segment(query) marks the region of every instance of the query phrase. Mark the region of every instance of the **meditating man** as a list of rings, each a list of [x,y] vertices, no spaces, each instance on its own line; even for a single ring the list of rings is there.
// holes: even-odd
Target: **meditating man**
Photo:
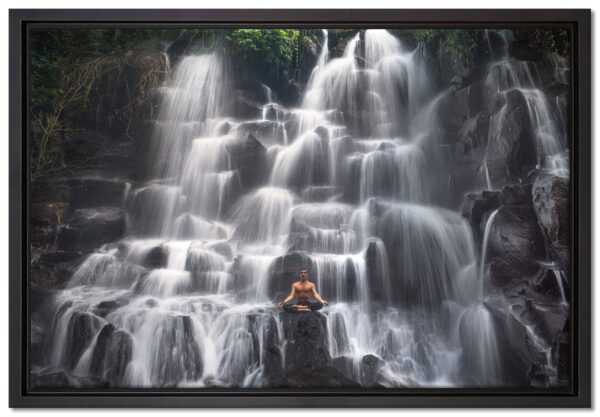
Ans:
[[[287,298],[282,302],[278,304],[278,306],[289,312],[303,312],[319,310],[325,305],[327,305],[327,301],[322,298],[316,290],[316,286],[313,282],[309,281],[308,271],[304,269],[300,271],[299,280],[293,283],[291,291]]]

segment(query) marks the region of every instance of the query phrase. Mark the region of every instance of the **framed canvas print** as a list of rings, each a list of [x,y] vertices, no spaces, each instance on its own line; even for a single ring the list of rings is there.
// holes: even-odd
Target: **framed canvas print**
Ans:
[[[11,10],[10,15],[10,217],[10,405],[16,407],[590,407],[590,12],[585,10]]]

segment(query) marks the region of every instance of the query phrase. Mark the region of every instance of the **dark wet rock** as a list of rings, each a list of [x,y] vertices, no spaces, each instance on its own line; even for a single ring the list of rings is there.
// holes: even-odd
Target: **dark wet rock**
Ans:
[[[83,177],[70,178],[65,180],[70,190],[70,206],[75,209],[80,208],[91,208],[101,206],[113,206],[117,207],[123,205],[127,185],[127,181],[113,178],[93,177],[95,176]]]
[[[230,108],[233,116],[242,119],[257,119],[261,117],[262,106],[269,101],[269,89],[263,84],[255,80],[245,79],[237,82],[232,87],[233,91],[229,98],[228,108]]]
[[[465,195],[461,208],[461,214],[469,221],[475,232],[482,236],[481,225],[488,214],[500,206],[500,193],[497,191],[481,191],[479,192],[472,192]]]
[[[92,341],[100,323],[100,319],[89,313],[81,312],[74,312],[70,318],[67,329],[66,343],[64,355],[65,363],[68,369],[73,369],[77,364],[81,356]]]
[[[33,253],[31,265],[31,284],[44,288],[55,289],[64,288],[75,270],[82,260],[82,254],[77,251],[70,251],[57,250],[53,251],[46,251],[37,253]]]
[[[264,374],[267,380],[267,386],[281,386],[285,384],[285,376],[283,360],[283,353],[279,345],[280,333],[275,318],[271,317],[265,331],[263,339],[263,354]]]
[[[45,339],[47,336],[46,331],[47,327],[43,321],[43,318],[38,314],[32,314],[31,317],[30,329],[29,350],[30,364],[35,365],[40,365],[46,362],[45,353],[46,355],[45,343]]]
[[[123,384],[123,379],[128,365],[131,359],[133,347],[133,341],[130,335],[125,331],[115,329],[112,324],[106,324],[101,330],[98,335],[92,356],[90,366],[90,373],[95,376],[107,381],[111,386],[119,386]]]
[[[30,323],[30,342],[29,359],[31,365],[41,365],[46,363],[48,354],[47,344],[50,335],[49,331],[52,325],[52,318],[55,308],[55,291],[40,287],[32,283],[29,289]]]
[[[385,364],[385,361],[378,357],[372,354],[367,354],[362,357],[360,363],[360,381],[362,386],[373,386],[377,384],[379,375],[378,373]]]
[[[118,298],[118,299],[102,301],[100,302],[94,307],[93,312],[96,315],[103,318],[114,311],[128,304],[129,300],[126,298]]]
[[[331,364],[331,358],[328,349],[328,343],[326,318],[321,314],[316,312],[294,313],[283,312],[281,315],[285,341],[285,368],[288,373],[314,370],[326,367]]]
[[[487,259],[489,259],[491,280],[495,285],[502,286],[514,280],[520,280],[536,273],[539,267],[538,261],[544,257],[544,242],[533,211],[530,207],[510,206],[502,206],[494,219],[490,232],[489,245],[487,251]]]
[[[168,47],[166,51],[169,58],[171,65],[176,64],[183,56],[188,50],[192,44],[195,36],[194,32],[190,30],[183,29],[178,35],[175,39]]]
[[[563,271],[569,271],[570,216],[569,203],[569,179],[547,174],[543,174],[538,176],[533,185],[532,191],[533,205],[537,220],[548,243],[549,249],[553,258],[558,260]]]
[[[102,134],[101,132],[88,130],[81,130],[69,134],[64,141],[65,163],[69,166],[81,169],[99,171],[109,173],[114,176],[123,177],[130,177],[134,175],[135,165],[135,144],[130,141],[116,141]]]
[[[282,312],[281,316],[285,342],[284,365],[285,378],[282,385],[292,387],[354,387],[359,385],[346,376],[334,366],[328,351],[327,340],[327,328],[325,316],[317,312],[295,313]]]
[[[353,381],[356,381],[358,376],[356,375],[354,363],[353,359],[349,356],[339,356],[332,359],[332,366],[340,372],[347,378]]]
[[[565,329],[568,329],[568,308],[557,303],[550,303],[545,300],[540,300],[540,295],[526,288],[518,292],[514,290],[509,295],[510,304],[506,306],[505,301],[486,303],[488,309],[492,315],[498,349],[505,383],[516,385],[531,385],[532,370],[536,376],[535,380],[542,385],[549,376],[547,365],[547,351],[559,345],[569,338]],[[570,352],[565,355],[554,359],[559,363],[569,360]]]
[[[158,303],[155,299],[151,298],[150,298],[145,301],[145,305],[151,308],[157,307]]]
[[[568,320],[563,331],[556,342],[553,348],[553,356],[557,358],[558,385],[568,385],[570,379],[571,361],[570,327]]]
[[[276,103],[272,103],[265,106],[264,110],[264,119],[271,121],[275,121],[280,122],[285,120],[288,118],[289,114],[288,110],[284,107]]]
[[[389,267],[387,258],[382,258],[377,245],[377,242],[371,240],[368,244],[365,254],[366,266],[368,271],[370,296],[373,301],[381,301],[388,300],[390,295],[386,293],[386,275],[388,272]]]
[[[33,202],[31,205],[30,219],[31,229],[31,246],[37,248],[49,248],[55,244],[57,231],[60,226],[65,220],[65,214],[69,207],[68,201],[51,201],[49,202]]]
[[[536,141],[533,133],[526,100],[520,90],[511,90],[505,94],[505,107],[499,110],[491,116],[490,129],[497,125],[498,131],[493,133],[493,139],[489,143],[487,149],[488,158],[487,162],[492,183],[496,185],[504,183],[512,179],[523,178],[537,163]]]
[[[150,249],[142,261],[142,266],[152,269],[160,268],[164,268],[167,264],[168,256],[168,248],[163,245],[159,245]]]
[[[285,386],[296,388],[312,388],[361,387],[358,383],[348,378],[341,372],[332,366],[328,366],[322,368],[310,370],[299,369],[291,372],[288,371]]]
[[[382,344],[377,353],[385,360],[393,360],[402,347],[398,337],[395,336],[394,330],[388,329],[385,333]]]
[[[60,248],[66,250],[80,250],[82,251],[91,250],[100,246],[105,243],[117,240],[123,236],[126,228],[124,211],[116,207],[99,207],[91,209],[76,209],[67,219],[67,224],[59,229],[57,243]]]
[[[562,299],[562,292],[568,301],[570,298],[570,289],[563,279],[564,275],[560,269],[546,268],[542,268],[532,281],[533,288],[537,292],[549,296],[559,301]],[[562,282],[563,287],[561,291],[560,287],[559,278]]]
[[[266,161],[267,163],[266,149],[253,135],[247,135],[249,136],[237,138],[227,143],[227,149],[230,156],[230,161],[233,168],[238,170],[241,184],[244,189],[248,189],[260,184],[264,179],[266,174]]]
[[[55,226],[63,223],[65,216],[65,211],[68,207],[68,203],[63,201],[53,201],[49,202],[33,203],[31,206],[31,222],[33,226],[40,226],[42,227]]]
[[[332,352],[332,356],[348,355],[352,352],[352,348],[346,323],[341,313],[337,311],[330,311],[328,315],[329,317],[329,332],[332,336],[330,340],[331,345],[330,348],[330,352]]]
[[[506,185],[502,189],[500,195],[500,201],[502,205],[509,206],[509,205],[516,206],[531,206],[531,201],[532,183],[515,183]]]
[[[200,347],[194,338],[194,331],[190,316],[173,316],[165,318],[164,322],[158,329],[155,335],[156,349],[156,356],[157,360],[160,365],[150,376],[153,383],[162,386],[175,386],[182,381],[195,381],[202,375],[203,365],[200,351]]]

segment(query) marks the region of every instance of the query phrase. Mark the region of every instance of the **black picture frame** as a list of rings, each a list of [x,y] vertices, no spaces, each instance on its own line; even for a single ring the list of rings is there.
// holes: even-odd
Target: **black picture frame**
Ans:
[[[10,173],[10,261],[9,276],[10,352],[9,407],[135,407],[139,408],[174,407],[220,407],[235,408],[258,407],[371,407],[375,408],[408,407],[442,408],[448,407],[549,408],[591,406],[591,115],[591,10],[426,10],[200,10],[38,10],[9,10],[10,32],[10,127],[9,131]],[[569,393],[550,390],[480,389],[410,389],[379,391],[341,389],[292,391],[270,389],[266,390],[114,390],[101,392],[74,390],[46,392],[31,392],[27,389],[29,248],[29,217],[28,121],[26,91],[27,32],[29,25],[39,23],[60,26],[65,24],[106,25],[129,25],[284,26],[391,26],[395,25],[435,27],[501,25],[562,25],[571,28],[573,43],[571,154],[571,273],[573,284],[572,329],[572,387]]]

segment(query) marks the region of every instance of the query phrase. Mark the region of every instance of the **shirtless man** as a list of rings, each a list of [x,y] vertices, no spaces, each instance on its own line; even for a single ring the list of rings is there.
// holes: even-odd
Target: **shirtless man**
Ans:
[[[316,289],[316,286],[313,282],[309,281],[308,272],[306,269],[300,271],[299,280],[293,283],[291,291],[287,298],[282,302],[279,303],[278,306],[289,312],[300,312],[315,311],[321,309],[323,306],[329,304],[319,294]]]

